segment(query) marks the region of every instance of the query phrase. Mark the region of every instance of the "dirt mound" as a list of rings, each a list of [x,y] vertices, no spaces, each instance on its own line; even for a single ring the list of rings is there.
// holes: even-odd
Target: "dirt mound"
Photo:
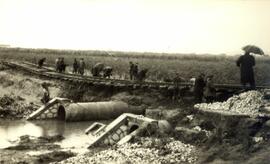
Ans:
[[[143,99],[142,101],[143,98],[141,96],[131,95],[130,93],[126,92],[123,92],[116,94],[110,98],[113,100],[123,101],[129,103],[127,104],[138,106],[138,105],[142,105],[143,101],[142,103]]]
[[[155,108],[164,105],[165,102],[168,106],[171,102],[166,99],[163,94],[154,90],[145,91],[143,90],[134,90],[136,91],[124,92],[119,92],[111,97],[112,100],[120,100],[125,102],[131,105],[138,106],[142,105],[147,106],[151,106]]]
[[[17,141],[17,145],[6,148],[1,150],[1,154],[0,163],[8,163],[12,164],[23,163],[47,163],[60,161],[66,159],[75,155],[76,154],[70,151],[65,151],[61,150],[59,145],[56,144],[57,141],[62,141],[63,137],[58,135],[54,136],[40,137],[35,137],[27,135],[23,135],[25,136],[21,136],[19,140]]]
[[[61,86],[57,83],[53,81],[42,80],[22,74],[13,72],[12,72],[8,70],[6,71],[1,71],[0,74],[0,96],[8,95],[15,96],[13,97],[19,96],[29,103],[31,102],[35,103],[40,104],[40,100],[42,96],[42,89],[41,84],[44,82],[48,83],[51,96],[51,97],[55,97],[59,95],[60,90]]]
[[[38,137],[34,137],[27,135],[23,135],[25,136],[20,136],[20,138],[17,145],[6,148],[4,149],[11,150],[32,150],[45,149],[43,148],[47,149],[60,148],[60,146],[52,143],[63,140],[63,136],[58,135],[54,136]]]
[[[51,97],[57,97],[59,94],[61,86],[57,83],[53,81],[42,80],[19,73],[13,72],[9,70],[0,71],[0,118],[8,118],[12,119],[17,118],[22,118],[27,116],[35,110],[41,105],[40,99],[42,98],[42,89],[41,84],[44,82],[48,83]]]
[[[27,116],[38,108],[37,107],[32,104],[27,104],[21,97],[17,97],[5,95],[2,97],[0,97],[0,118],[8,118],[12,119],[15,118],[22,118]]]
[[[73,157],[75,154],[70,151],[52,151],[54,152],[45,153],[34,157],[33,163],[49,163],[57,161],[61,161],[70,157]]]
[[[269,117],[254,117],[239,115],[229,115],[222,112],[204,112],[204,110],[199,110],[196,114],[194,120],[197,120],[198,125],[208,127],[209,124],[211,128],[210,129],[212,134],[206,141],[203,145],[203,156],[200,157],[201,161],[198,163],[250,163],[247,161],[254,161],[254,159],[259,160],[255,163],[260,163],[269,159],[265,152],[270,143],[270,136],[268,122]],[[248,99],[251,97],[247,96],[246,98]],[[261,157],[257,158],[258,154]],[[244,103],[246,101],[243,99]]]

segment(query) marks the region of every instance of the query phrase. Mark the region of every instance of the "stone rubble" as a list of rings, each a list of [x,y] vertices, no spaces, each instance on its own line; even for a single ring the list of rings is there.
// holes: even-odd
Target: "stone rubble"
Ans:
[[[193,163],[197,160],[195,147],[191,145],[182,143],[182,142],[175,140],[171,138],[162,139],[158,138],[152,138],[146,137],[148,138],[140,138],[138,142],[134,143],[129,143],[119,146],[110,147],[107,149],[94,154],[95,155],[83,154],[79,155],[57,163],[58,164],[73,164],[77,163],[81,164],[90,163],[102,164],[111,163],[125,163],[140,164],[144,163],[146,164],[151,163],[156,164],[179,163]]]
[[[258,91],[248,91],[232,97],[227,100],[228,101],[222,102],[216,102],[207,104],[207,103],[196,104],[194,107],[201,110],[213,111],[216,112],[232,114],[239,115],[244,115],[255,116],[259,114],[260,114],[259,109],[263,103],[262,96],[263,98],[263,93],[262,93]]]
[[[201,132],[204,132],[207,137],[209,138],[212,134],[212,132],[201,128],[200,126],[196,126],[191,129]]]

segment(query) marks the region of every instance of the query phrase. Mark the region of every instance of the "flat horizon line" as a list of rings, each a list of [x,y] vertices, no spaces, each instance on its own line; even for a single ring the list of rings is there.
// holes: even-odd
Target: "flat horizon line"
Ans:
[[[103,52],[112,53],[128,53],[145,54],[149,54],[155,55],[153,54],[165,55],[163,54],[172,55],[199,55],[197,56],[204,55],[219,56],[223,55],[228,56],[235,56],[243,54],[243,52],[241,53],[234,52],[228,53],[203,53],[189,52],[185,53],[181,52],[164,52],[146,51],[136,51],[114,50],[93,49],[78,49],[60,48],[50,48],[34,47],[36,48],[30,47],[26,47],[14,46],[7,44],[0,44],[0,48],[4,48],[17,49],[15,48],[26,49],[43,50],[62,51],[82,51],[80,52],[93,51]],[[269,56],[269,54],[268,52],[263,55],[264,56]],[[109,53],[108,55],[110,55]]]

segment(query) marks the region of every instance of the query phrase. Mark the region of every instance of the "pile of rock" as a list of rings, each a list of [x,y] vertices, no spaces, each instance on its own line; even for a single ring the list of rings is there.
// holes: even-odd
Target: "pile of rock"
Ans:
[[[147,163],[152,163],[156,164],[163,163],[193,163],[197,160],[195,147],[191,145],[182,143],[171,138],[162,139],[156,138],[140,138],[138,142],[134,143],[129,143],[119,146],[115,147],[111,147],[107,149],[94,154],[90,156],[86,154],[75,156],[77,157],[70,158],[64,161],[59,162],[60,164],[69,163],[69,164],[74,163],[132,163],[136,164]]]
[[[205,110],[218,112],[222,113],[245,115],[255,116],[259,114],[260,114],[259,109],[260,107],[263,103],[262,99],[263,95],[261,92],[257,91],[248,91],[232,97],[227,100],[228,101],[222,102],[216,102],[207,104],[207,103],[196,104],[194,107],[201,110]]]

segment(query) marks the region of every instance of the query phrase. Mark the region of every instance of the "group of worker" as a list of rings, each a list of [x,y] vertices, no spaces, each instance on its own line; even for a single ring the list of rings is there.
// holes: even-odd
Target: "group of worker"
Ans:
[[[205,77],[205,73],[201,73],[194,81],[194,98],[196,103],[201,103],[204,98],[207,103],[215,101],[216,94],[216,90],[213,81],[213,75],[209,75]],[[245,54],[239,57],[235,64],[240,67],[241,79],[241,83],[245,90],[250,89],[256,89],[253,68],[255,65],[255,59],[249,52],[245,52]],[[133,62],[130,62],[130,67],[129,72],[130,76],[130,80],[138,80],[136,79],[142,80],[146,75],[147,69],[139,71],[138,67],[138,63],[134,64]],[[73,65],[73,73],[77,73],[83,75],[85,67],[85,63],[83,58],[81,58],[79,63],[75,57]],[[65,72],[66,65],[63,58],[56,58],[56,72]],[[44,84],[44,97],[42,101],[44,102],[48,101],[48,96],[46,96],[48,93],[48,89]],[[177,91],[179,90],[179,79],[178,73],[174,81]],[[100,71],[99,70],[97,74],[97,65],[92,68],[93,77],[94,75],[98,76]],[[112,71],[112,67],[108,67],[108,72],[103,74],[105,78],[107,75],[110,77]],[[43,63],[45,62],[46,58],[41,58],[38,63],[38,67],[42,67]],[[99,63],[98,65],[102,65],[102,69],[104,69],[104,65]],[[245,84],[249,84],[250,86],[248,89]],[[175,92],[174,95],[178,95],[178,92]]]
[[[255,65],[255,60],[254,56],[250,55],[250,52],[245,51],[245,54],[239,57],[235,64],[239,67],[240,67],[240,74],[241,78],[240,79],[240,83],[242,84],[243,88],[244,91],[248,90],[252,90],[256,89],[254,74],[253,68]],[[195,102],[199,103],[202,102],[203,98],[204,97],[207,103],[215,101],[216,93],[216,91],[213,82],[213,76],[211,75],[206,77],[206,81],[205,79],[205,75],[202,73],[196,78],[194,86],[194,94]],[[249,84],[249,87],[247,87],[247,84]]]
[[[194,86],[193,90],[195,103],[201,103],[203,100],[204,97],[206,103],[210,103],[214,101],[215,101],[216,94],[216,90],[214,86],[213,79],[213,75],[204,76],[206,75],[203,73],[202,73],[195,79]]]
[[[103,77],[106,78],[106,77],[110,78],[112,75],[113,68],[109,66],[106,66],[102,63],[97,63],[92,67],[91,72],[94,77],[101,77],[101,74],[99,73],[103,72]],[[148,69],[143,69],[139,71],[138,67],[138,63],[136,63],[130,62],[130,71],[129,69],[130,79],[132,80],[136,80],[143,81],[146,76],[147,71],[148,73]],[[85,63],[84,58],[80,58],[79,62],[76,58],[75,58],[73,62],[73,68],[72,72],[73,74],[77,74],[84,75],[85,71],[86,64]],[[56,72],[62,73],[66,71],[66,67],[68,66],[65,62],[64,58],[62,57],[58,57],[60,58],[56,58],[55,63],[55,68]],[[43,58],[38,61],[38,66],[40,69],[43,65],[46,59],[47,58]]]
[[[92,75],[95,77],[99,77],[102,75],[99,73],[103,72],[103,77],[105,78],[108,77],[109,79],[112,74],[112,67],[108,66],[106,66],[102,63],[96,63],[91,70]],[[85,63],[84,58],[80,58],[79,62],[76,58],[75,58],[73,62],[73,68],[72,72],[73,74],[77,74],[84,75],[85,73],[86,64]],[[61,73],[66,71],[65,70],[66,66],[67,66],[64,61],[64,58],[57,58],[56,61],[56,71]]]
[[[148,69],[143,69],[139,70],[139,68],[138,63],[135,63],[135,64],[131,61],[129,62],[130,66],[129,70],[130,80],[132,80],[143,81],[146,77],[146,75],[148,71]]]
[[[86,65],[84,59],[85,58],[80,58],[79,63],[75,57],[73,64],[73,71],[72,69],[73,74],[77,74],[84,75],[85,71],[85,67]]]
[[[66,65],[63,57],[59,58],[58,57],[55,61],[55,64],[56,68],[55,68],[57,72],[61,72],[59,73],[65,72],[66,68],[67,65]]]
[[[190,79],[190,81],[193,85],[193,89],[192,89],[189,87],[181,87],[181,82],[187,81],[185,79],[181,77],[179,73],[176,73],[172,80],[170,81],[174,84],[168,88],[168,95],[173,101],[177,101],[182,100],[183,96],[188,92],[193,91],[192,93],[193,93],[195,103],[199,103],[203,102],[203,100],[208,103],[215,101],[216,94],[216,90],[214,86],[213,79],[213,75],[204,76],[206,75],[202,73],[196,78],[194,78]]]
[[[83,75],[84,74],[85,64],[84,60],[82,57],[79,62],[78,62],[76,58],[75,57],[73,64],[73,71],[71,71],[75,74],[79,74]],[[66,69],[67,63],[66,65],[63,57],[61,58],[57,58],[55,61],[55,68],[57,72],[61,73],[66,71]]]

